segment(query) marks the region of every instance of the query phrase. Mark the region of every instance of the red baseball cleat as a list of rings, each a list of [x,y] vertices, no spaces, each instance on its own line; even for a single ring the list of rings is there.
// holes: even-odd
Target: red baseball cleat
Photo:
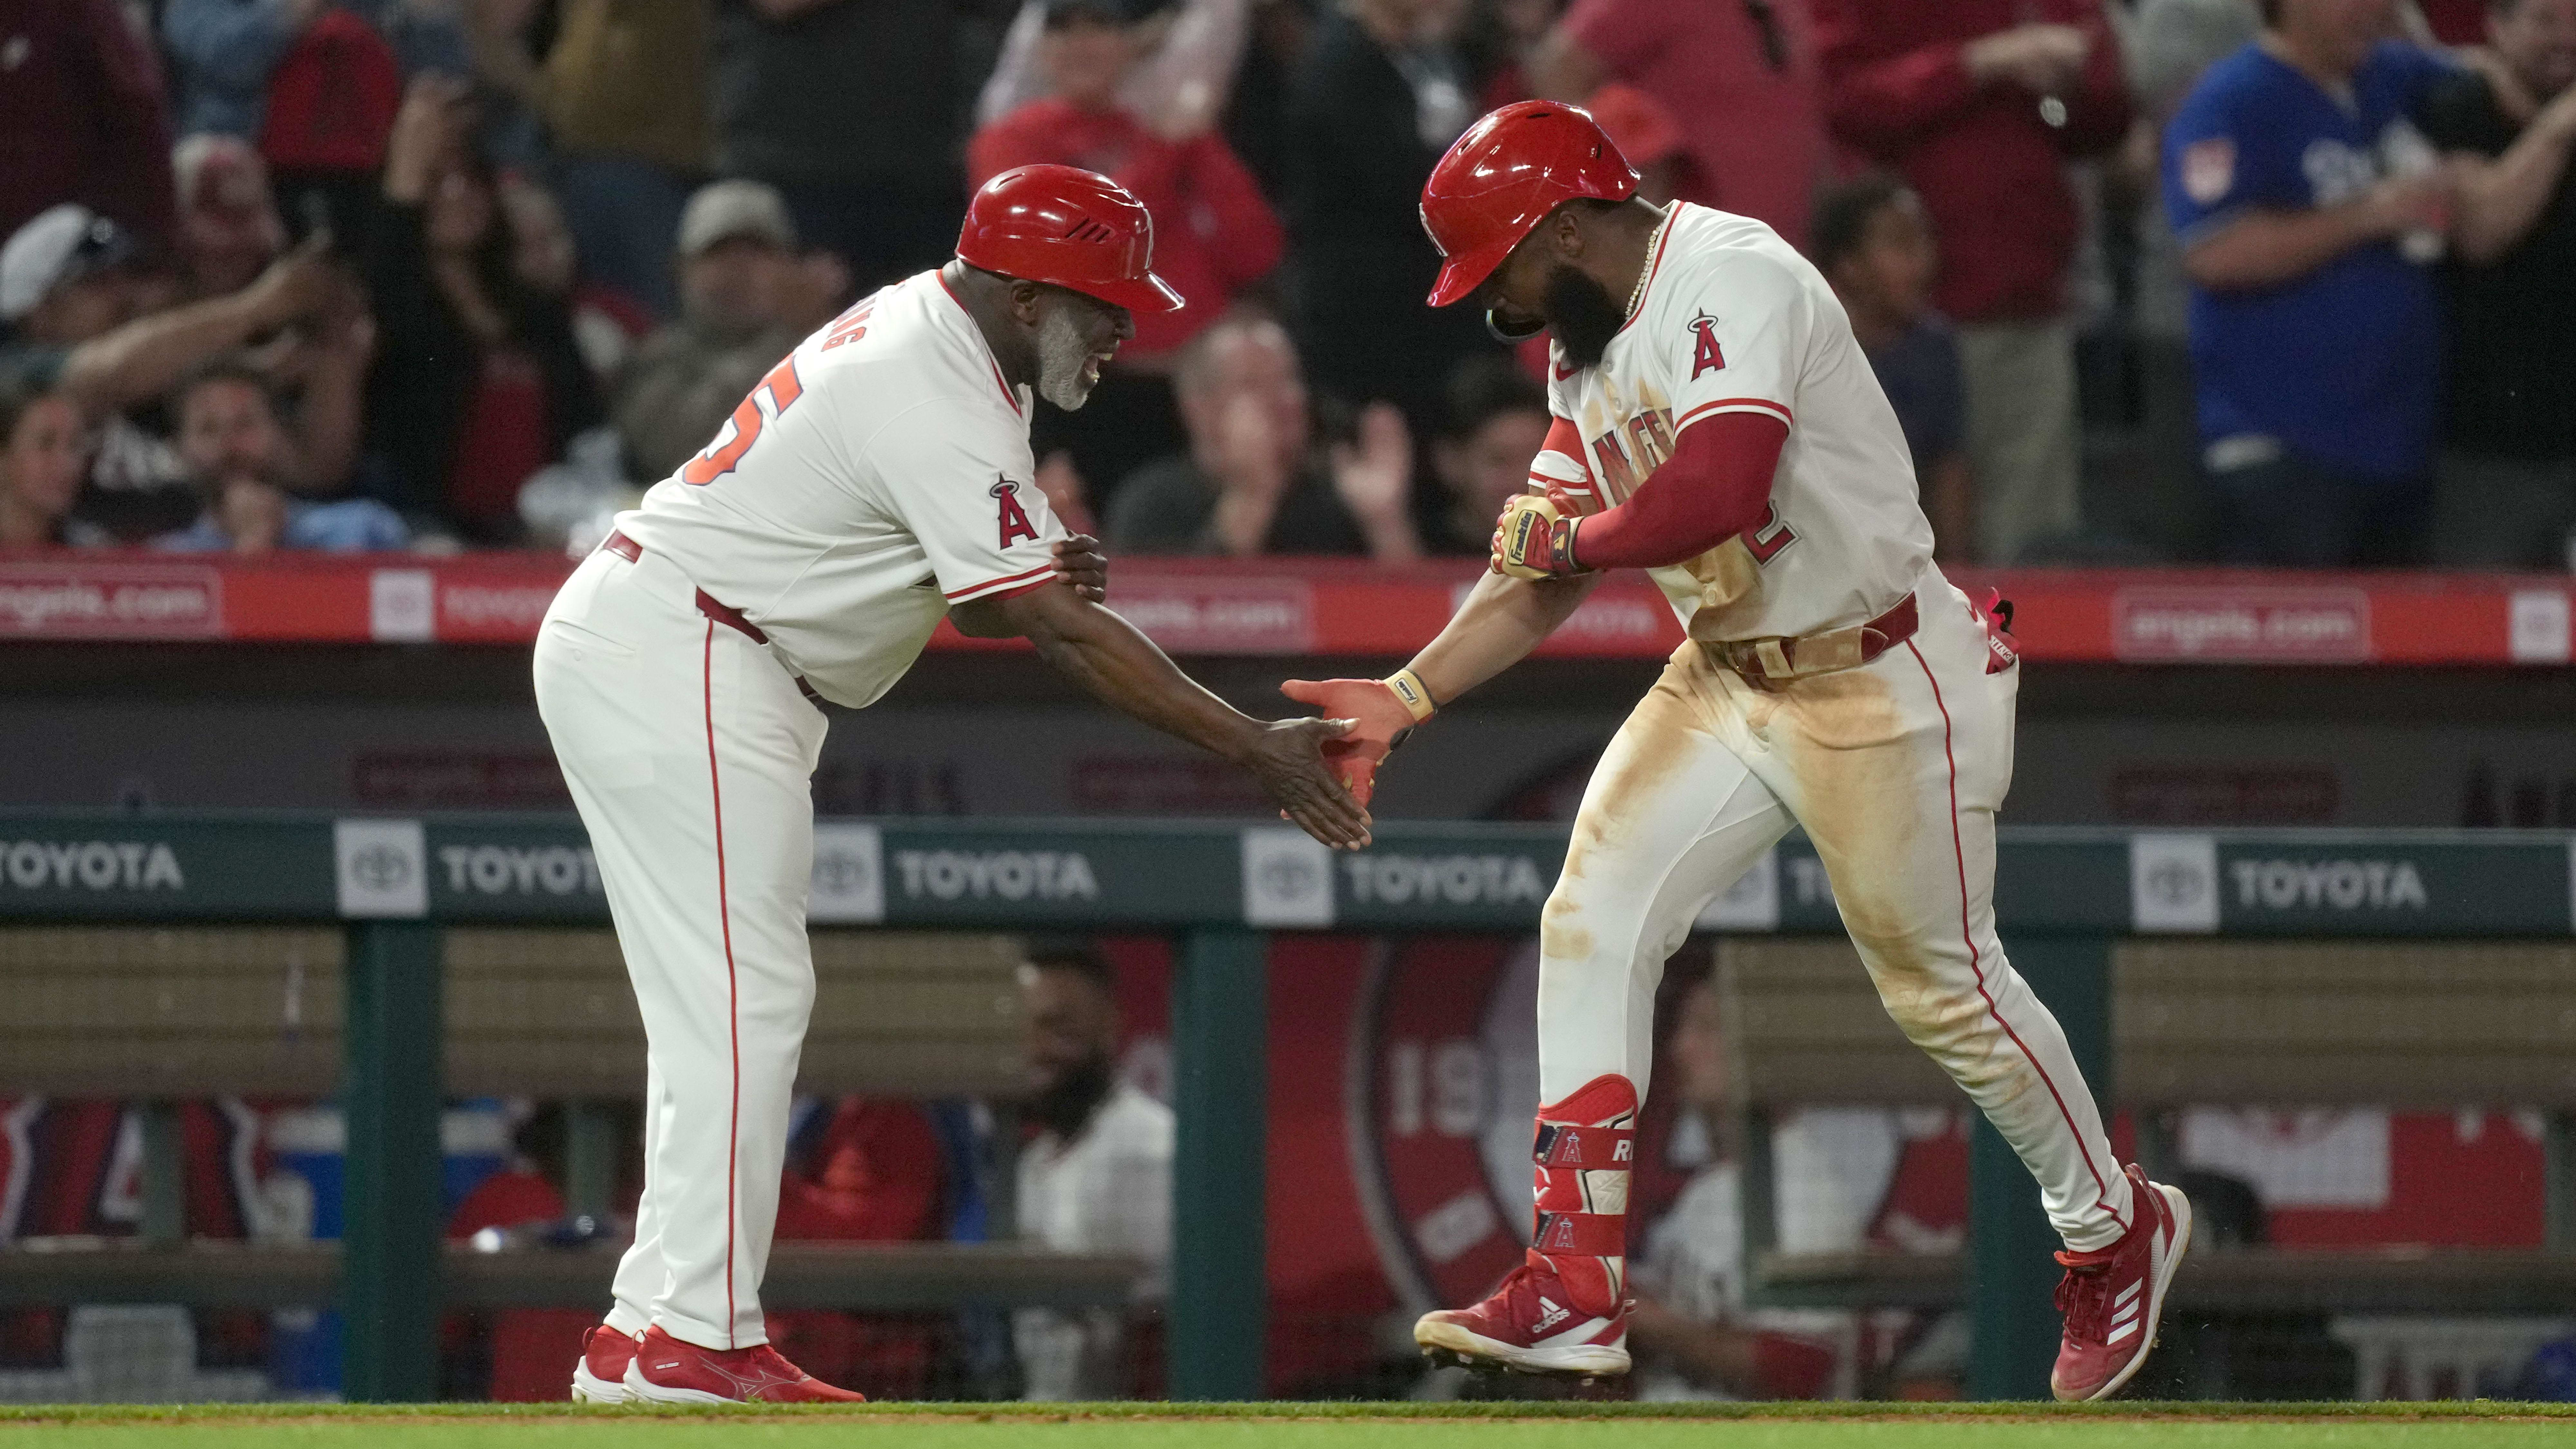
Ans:
[[[572,1376],[571,1397],[576,1402],[606,1404],[626,1403],[632,1398],[624,1382],[625,1371],[637,1352],[639,1340],[603,1323],[590,1329],[584,1336],[582,1353]]]
[[[646,1330],[623,1378],[631,1401],[653,1403],[705,1403],[750,1402],[783,1403],[866,1402],[863,1394],[830,1386],[804,1373],[767,1344],[736,1350],[711,1350],[673,1338],[657,1326]]]
[[[2121,1387],[2139,1370],[2155,1342],[2168,1286],[2191,1241],[2192,1211],[2187,1197],[2178,1189],[2150,1182],[2138,1166],[2126,1167],[2138,1219],[2118,1244],[2092,1253],[2059,1252],[2055,1257],[2068,1269],[2054,1297],[2066,1320],[2061,1350],[2052,1374],[2052,1390],[2059,1401],[2103,1399]]]
[[[1414,1336],[1428,1358],[1474,1368],[1577,1375],[1622,1375],[1632,1364],[1624,1345],[1629,1305],[1623,1301],[1607,1315],[1581,1311],[1546,1256],[1530,1250],[1523,1265],[1512,1271],[1486,1300],[1468,1309],[1433,1311],[1418,1320]]]

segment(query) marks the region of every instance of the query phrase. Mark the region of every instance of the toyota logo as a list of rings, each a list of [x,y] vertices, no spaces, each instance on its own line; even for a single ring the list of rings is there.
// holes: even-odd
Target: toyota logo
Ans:
[[[370,891],[388,891],[409,885],[416,867],[408,852],[396,846],[381,844],[362,848],[351,855],[348,869],[353,882]]]
[[[2168,859],[2156,863],[2148,871],[2145,884],[2151,897],[2167,907],[2180,907],[2197,903],[2211,887],[2206,873],[2190,862]]]
[[[852,852],[832,852],[816,856],[813,871],[813,886],[826,895],[839,896],[864,893],[874,883],[871,863],[862,855]]]
[[[1322,884],[1319,873],[1309,861],[1301,857],[1281,854],[1272,856],[1259,865],[1260,887],[1275,899],[1298,899],[1314,894]]]

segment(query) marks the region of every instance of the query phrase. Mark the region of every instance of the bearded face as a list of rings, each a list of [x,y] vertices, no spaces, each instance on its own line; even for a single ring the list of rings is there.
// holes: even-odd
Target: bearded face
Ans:
[[[1048,298],[1039,318],[1034,340],[1039,368],[1036,391],[1049,402],[1069,412],[1082,407],[1098,384],[1102,367],[1115,356],[1125,327],[1124,309],[1067,291],[1057,291]]]
[[[1596,366],[1602,359],[1608,346],[1627,320],[1625,311],[1596,280],[1571,265],[1560,263],[1548,275],[1541,309],[1569,363],[1578,368]]]
[[[1066,411],[1080,410],[1098,382],[1098,360],[1091,352],[1070,308],[1060,305],[1049,309],[1040,320],[1036,340],[1040,370],[1035,391],[1049,402]]]

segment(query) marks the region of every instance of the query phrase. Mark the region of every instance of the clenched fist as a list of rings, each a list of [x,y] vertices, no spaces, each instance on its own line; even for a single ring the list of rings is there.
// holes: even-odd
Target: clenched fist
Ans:
[[[1574,542],[1579,516],[1571,497],[1560,489],[1550,489],[1545,495],[1519,494],[1508,501],[1501,513],[1492,540],[1492,570],[1522,579],[1541,580],[1587,572],[1575,559]]]

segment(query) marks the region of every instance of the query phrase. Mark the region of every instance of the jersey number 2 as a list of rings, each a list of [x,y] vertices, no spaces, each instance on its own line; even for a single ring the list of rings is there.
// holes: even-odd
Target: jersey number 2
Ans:
[[[1758,564],[1766,565],[1780,552],[1797,539],[1798,535],[1784,522],[1779,519],[1776,504],[1767,504],[1762,524],[1742,535],[1747,548]]]
[[[733,471],[736,465],[761,434],[765,420],[757,399],[766,391],[771,399],[770,416],[782,415],[801,395],[802,389],[792,354],[767,373],[730,415],[728,432],[682,467],[678,477],[687,484],[704,486]]]

